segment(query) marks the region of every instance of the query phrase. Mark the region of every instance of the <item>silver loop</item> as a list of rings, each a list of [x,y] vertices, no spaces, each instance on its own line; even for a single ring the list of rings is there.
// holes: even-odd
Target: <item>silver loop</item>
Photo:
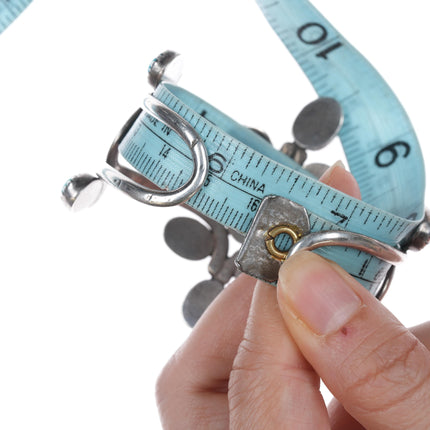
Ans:
[[[168,191],[162,190],[158,191],[146,187],[142,184],[147,180],[141,174],[126,167],[121,165],[118,160],[119,153],[118,148],[122,138],[117,139],[112,145],[107,158],[107,162],[114,170],[106,168],[101,173],[102,178],[112,185],[124,192],[137,201],[151,205],[164,207],[177,205],[185,202],[198,192],[205,182],[209,169],[209,163],[206,149],[203,141],[193,127],[178,114],[156,99],[152,96],[148,96],[144,101],[144,107],[145,111],[170,128],[174,131],[181,137],[191,150],[194,164],[194,170],[188,182],[176,190]],[[125,134],[121,133],[121,138]]]
[[[386,276],[377,290],[375,296],[378,300],[382,300],[391,284],[394,274],[395,270],[395,266],[391,266],[386,274]]]
[[[393,265],[397,265],[405,260],[406,254],[388,245],[370,237],[356,233],[336,230],[337,231],[327,231],[311,233],[303,237],[291,247],[288,254],[288,258],[302,250],[313,250],[321,247],[330,246],[341,246],[353,248],[365,252]]]

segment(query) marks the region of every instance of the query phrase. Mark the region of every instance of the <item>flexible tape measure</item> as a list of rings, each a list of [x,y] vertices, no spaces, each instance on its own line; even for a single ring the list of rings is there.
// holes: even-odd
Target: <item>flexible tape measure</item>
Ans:
[[[222,224],[243,234],[247,233],[260,203],[265,196],[276,195],[285,197],[305,207],[309,215],[311,231],[345,230],[363,234],[398,248],[424,217],[424,167],[421,153],[414,131],[406,114],[393,92],[374,69],[329,23],[307,0],[259,0],[259,4],[269,22],[300,65],[320,95],[335,98],[342,106],[345,118],[340,137],[352,172],[360,185],[363,201],[356,200],[319,182],[288,157],[271,147],[262,137],[237,123],[204,101],[180,87],[162,82],[153,93],[154,97],[184,118],[203,139],[209,156],[209,174],[202,188],[187,203],[192,208]],[[194,170],[189,149],[174,131],[147,113],[142,113],[123,139],[119,149],[123,157],[139,172],[161,188],[176,189],[186,182]],[[354,249],[324,248],[319,252],[339,263],[369,289],[382,280],[389,267],[385,262]]]
[[[21,13],[31,2],[33,0],[0,0],[0,33],[2,33]]]
[[[264,198],[268,196],[281,196],[306,208],[311,232],[342,230],[361,234],[401,249],[424,217],[424,166],[418,142],[408,117],[392,91],[376,71],[330,24],[307,0],[256,0],[268,21],[299,64],[321,97],[331,97],[341,104],[344,115],[344,124],[339,134],[351,170],[359,184],[363,201],[350,197],[321,183],[288,156],[276,150],[260,135],[234,121],[198,97],[177,86],[161,82],[152,96],[185,120],[203,141],[209,160],[209,173],[197,191],[187,202],[191,208],[229,228],[246,235]],[[187,146],[174,128],[147,112],[134,118],[131,126],[121,138],[119,152],[142,175],[161,188],[171,190],[179,188],[194,174],[195,158],[190,152],[194,143]],[[362,251],[350,248],[326,247],[317,252],[337,262],[370,290],[381,283],[390,268],[389,264]],[[32,0],[0,0],[0,32],[4,30]],[[288,248],[290,237],[278,238],[277,249]]]

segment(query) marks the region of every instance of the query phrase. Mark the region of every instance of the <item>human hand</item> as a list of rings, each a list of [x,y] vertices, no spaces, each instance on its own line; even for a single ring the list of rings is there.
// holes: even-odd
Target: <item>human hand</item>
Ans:
[[[242,275],[222,292],[201,318],[188,339],[164,368],[157,385],[157,399],[163,426],[167,429],[335,429],[430,429],[430,341],[430,323],[409,330],[402,326],[385,307],[340,267],[310,252],[302,252],[288,259],[280,269],[278,289]],[[352,176],[336,164],[320,180],[355,197],[359,197],[358,187]],[[337,399],[327,408],[319,391],[320,377]]]

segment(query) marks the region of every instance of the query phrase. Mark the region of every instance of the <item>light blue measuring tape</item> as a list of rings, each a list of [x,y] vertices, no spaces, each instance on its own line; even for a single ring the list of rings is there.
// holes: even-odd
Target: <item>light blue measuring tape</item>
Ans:
[[[424,166],[418,142],[408,117],[392,91],[374,69],[330,24],[307,0],[256,0],[268,21],[299,64],[321,97],[330,97],[340,102],[344,115],[344,123],[339,135],[351,170],[360,185],[362,201],[350,197],[319,182],[308,172],[286,155],[276,150],[260,135],[234,121],[204,101],[180,87],[164,82],[158,84],[152,96],[145,101],[146,111],[135,115],[114,145],[135,171],[119,166],[111,149],[107,163],[129,178],[124,179],[108,169],[101,175],[104,179],[139,200],[152,204],[157,203],[157,197],[150,193],[142,200],[142,176],[162,189],[173,190],[166,194],[180,198],[171,202],[184,202],[196,211],[243,235],[249,233],[259,207],[267,196],[281,196],[305,208],[311,232],[342,231],[360,234],[398,249],[405,249],[410,237],[424,219]],[[371,291],[384,280],[391,265],[361,250],[328,246],[317,251],[337,262]],[[30,0],[0,1],[0,33],[29,4]],[[277,237],[276,250],[289,248],[292,236]],[[187,191],[191,182],[193,192]],[[150,68],[158,66],[155,61]]]
[[[26,7],[30,4],[32,0],[0,0],[0,34],[11,24]]]
[[[159,83],[152,96],[185,119],[203,140],[209,159],[209,173],[202,187],[187,201],[187,205],[227,227],[246,235],[263,198],[270,195],[282,196],[306,208],[311,231],[344,230],[361,234],[399,249],[424,217],[423,205],[425,177],[421,151],[409,119],[395,95],[377,72],[329,23],[307,0],[258,0],[259,5],[272,26],[309,78],[319,95],[336,99],[342,107],[345,117],[340,136],[351,170],[360,185],[362,202],[320,183],[287,156],[271,147],[262,137],[235,122],[207,103],[184,89],[168,83]],[[192,175],[195,164],[184,141],[161,121],[147,112],[142,112],[118,145],[120,153],[142,175],[161,188],[173,190],[183,186]],[[370,290],[385,277],[390,265],[357,249],[326,247],[318,251],[340,264]],[[113,184],[121,188],[120,181]]]

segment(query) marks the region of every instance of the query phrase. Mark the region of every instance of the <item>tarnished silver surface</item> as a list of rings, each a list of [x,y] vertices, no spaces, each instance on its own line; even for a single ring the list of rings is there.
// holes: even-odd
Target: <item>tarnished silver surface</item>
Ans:
[[[202,281],[192,288],[186,297],[183,304],[183,314],[186,321],[192,328],[210,304],[218,295],[223,290],[224,286],[221,282],[214,279]]]
[[[234,262],[237,253],[229,257],[229,231],[222,225],[194,211],[209,227],[194,219],[181,217],[172,219],[167,223],[164,233],[165,240],[170,249],[182,257],[192,260],[197,260],[210,256],[208,271],[213,279],[200,282],[194,287],[187,296],[184,302],[183,308],[184,318],[192,327],[206,308],[232,278],[239,274]]]
[[[294,142],[286,143],[281,147],[280,151],[287,155],[297,163],[300,165],[304,165],[303,164],[307,158],[306,150],[300,147]]]
[[[268,232],[276,226],[281,225],[287,225],[299,231],[304,235],[308,233],[310,229],[308,216],[305,208],[287,199],[277,196],[267,196],[262,202],[257,212],[253,222],[240,250],[236,259],[236,264],[240,271],[267,282],[275,282],[278,277],[278,273],[282,262],[274,258],[268,251],[266,244]]]
[[[212,232],[205,226],[196,220],[186,217],[178,217],[170,220],[166,225],[164,231],[164,238],[166,243],[172,251],[184,258],[191,260],[199,260],[208,256],[212,253],[214,246],[214,240]]]
[[[314,150],[322,149],[336,136],[342,126],[344,117],[341,106],[335,99],[329,98],[319,98],[304,107],[297,117],[293,125],[293,134],[296,144],[303,149]]]
[[[330,143],[338,133],[343,123],[343,113],[340,105],[335,99],[329,98],[318,98],[318,99],[306,105],[298,115],[294,122],[292,132],[293,132],[294,142],[285,143],[280,150],[300,165],[303,165],[307,157],[306,150],[316,150],[321,149]],[[318,169],[317,173],[321,172]]]
[[[107,161],[113,169],[106,168],[102,171],[101,175],[104,180],[127,194],[134,199],[140,202],[155,206],[161,206],[165,207],[177,205],[183,203],[192,197],[203,185],[209,170],[209,162],[205,146],[203,141],[191,125],[175,112],[153,97],[149,95],[144,102],[144,107],[147,112],[158,120],[172,129],[181,137],[188,146],[192,154],[194,165],[194,169],[191,177],[183,186],[176,190],[169,191],[149,189],[142,184],[144,177],[139,181],[134,180],[136,177],[143,176],[134,171],[133,176],[129,175],[130,169],[121,165],[118,160],[118,148],[120,140],[114,142],[108,154]]]
[[[62,199],[64,202],[71,210],[76,211],[92,206],[100,197],[104,189],[104,183],[99,176],[87,174],[81,174],[75,176],[67,181],[63,187],[62,192]]]
[[[251,127],[248,128],[251,130],[267,141],[268,143],[272,144],[272,143],[268,134],[265,132],[261,130]]]
[[[175,84],[178,82],[182,74],[183,65],[182,58],[179,54],[173,51],[167,50],[162,53],[152,61],[148,69],[148,81],[151,86],[155,88],[162,82],[169,82]]]
[[[323,163],[313,163],[306,165],[303,167],[318,179],[322,176],[329,167],[329,166]]]
[[[230,228],[227,229],[230,235],[239,243],[243,243],[244,239],[245,239],[245,235],[242,233],[240,233]]]
[[[408,245],[408,250],[417,251],[422,249],[429,244],[430,240],[430,210],[427,209],[425,213],[424,220],[420,224],[412,236]]]
[[[225,259],[221,268],[217,272],[213,277],[220,282],[225,285],[229,282],[232,277],[237,277],[240,273],[236,267],[235,260],[237,256],[237,252],[232,255],[232,256]]]
[[[212,277],[216,278],[218,272],[222,270],[225,262],[228,258],[229,244],[228,236],[228,232],[226,228],[222,225],[218,223],[207,217],[201,217],[208,223],[211,228],[214,242],[213,250],[211,255],[211,259],[208,266],[208,270]]]

